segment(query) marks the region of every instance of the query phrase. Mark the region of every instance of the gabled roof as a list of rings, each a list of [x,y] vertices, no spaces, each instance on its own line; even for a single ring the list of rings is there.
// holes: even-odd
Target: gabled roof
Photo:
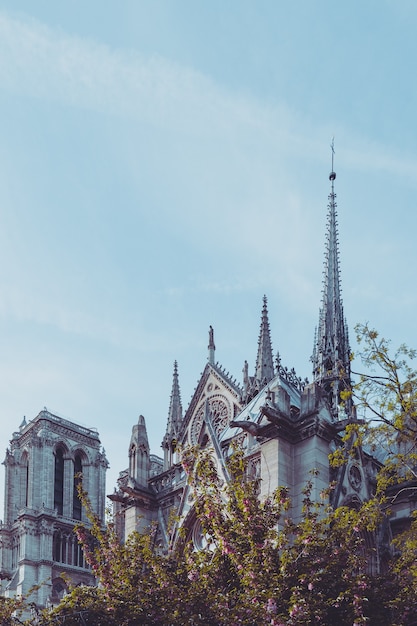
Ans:
[[[218,363],[214,364],[208,362],[205,367],[196,387],[183,419],[180,438],[182,439],[185,434],[196,409],[205,397],[205,389],[210,377],[212,377],[219,383],[218,392],[222,389],[229,392],[234,399],[235,403],[240,406],[243,390],[236,381]]]
[[[271,393],[275,393],[280,388],[286,391],[289,397],[291,406],[299,410],[301,402],[301,394],[300,389],[290,383],[280,374],[276,374],[274,378],[266,385],[261,390],[253,399],[248,402],[236,417],[234,421],[247,421],[253,422],[259,425],[268,422],[262,413],[261,408],[265,406],[271,396]],[[242,431],[240,427],[229,426],[222,434],[221,438],[222,442],[235,437]]]
[[[231,422],[228,428],[224,430],[220,438],[223,444],[238,436],[244,430],[254,437],[267,438],[283,437],[293,442],[310,435],[314,432],[320,433],[331,441],[336,432],[334,420],[325,395],[317,384],[313,383],[302,382],[294,376],[281,368],[280,372],[251,400],[247,403]]]

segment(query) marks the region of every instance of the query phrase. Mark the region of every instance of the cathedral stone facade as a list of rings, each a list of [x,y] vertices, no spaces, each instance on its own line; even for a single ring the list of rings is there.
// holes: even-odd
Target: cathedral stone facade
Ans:
[[[72,529],[79,521],[86,521],[77,492],[77,485],[82,479],[82,486],[88,493],[94,510],[104,522],[105,498],[105,475],[108,464],[97,432],[52,414],[45,409],[27,424],[25,418],[18,431],[14,433],[5,457],[5,502],[4,521],[0,526],[0,570],[2,594],[7,596],[26,595],[36,585],[29,598],[39,606],[51,605],[58,602],[66,590],[68,579],[73,584],[94,584],[94,578],[89,570]]]
[[[195,445],[210,446],[224,480],[229,479],[225,460],[230,452],[232,442],[237,441],[244,447],[249,471],[261,480],[261,497],[270,494],[277,486],[287,485],[294,505],[293,515],[301,514],[301,493],[308,479],[314,482],[313,494],[318,498],[321,491],[335,479],[337,484],[333,505],[354,504],[369,498],[378,463],[363,450],[335,475],[329,464],[329,454],[340,442],[341,434],[348,423],[357,419],[352,401],[342,402],[342,392],[351,387],[350,352],[348,334],[341,297],[335,185],[336,174],[332,171],[329,177],[330,183],[323,292],[318,324],[314,341],[312,382],[298,378],[294,370],[284,367],[279,357],[273,356],[266,296],[263,302],[256,360],[252,376],[246,361],[243,370],[243,380],[241,385],[215,361],[214,331],[210,326],[207,362],[188,408],[183,414],[180,392],[178,367],[175,361],[166,431],[162,441],[163,459],[150,453],[143,415],[133,429],[129,449],[129,467],[120,474],[117,488],[110,498],[113,502],[120,536],[125,537],[133,530],[140,530],[152,523],[157,525],[159,546],[167,550],[185,533],[199,548],[203,540],[184,472],[176,452],[179,446]],[[319,471],[311,477],[312,469]]]

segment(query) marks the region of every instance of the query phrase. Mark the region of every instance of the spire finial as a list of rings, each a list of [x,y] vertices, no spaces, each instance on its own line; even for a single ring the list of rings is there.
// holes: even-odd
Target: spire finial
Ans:
[[[214,331],[212,326],[210,324],[209,331],[209,339],[208,352],[208,361],[210,364],[214,364],[215,360],[215,352],[214,335]]]
[[[334,171],[334,157],[335,153],[334,146],[334,138],[333,136],[332,141],[330,145],[332,154],[331,160],[332,158],[332,167],[331,172],[328,179],[332,181],[332,188],[333,186],[333,181],[334,181],[336,177],[336,173]]]

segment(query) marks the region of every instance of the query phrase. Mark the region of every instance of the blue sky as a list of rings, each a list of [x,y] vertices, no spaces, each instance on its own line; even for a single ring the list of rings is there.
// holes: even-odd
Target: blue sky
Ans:
[[[394,342],[417,346],[415,328],[416,296],[417,88],[414,73],[417,55],[417,5],[412,0],[349,2],[199,0],[40,1],[0,1],[0,419],[3,451],[25,414],[29,420],[44,408],[99,431],[111,465],[107,491],[112,492],[119,470],[125,469],[131,428],[140,413],[146,417],[152,452],[159,453],[167,417],[174,359],[178,360],[183,406],[187,406],[207,358],[208,326],[214,325],[217,360],[240,381],[245,358],[253,372],[263,295],[267,294],[273,347],[301,377],[310,376],[310,360],[321,295],[331,138],[335,138],[341,265],[344,306],[354,349],[354,324],[367,321]]]

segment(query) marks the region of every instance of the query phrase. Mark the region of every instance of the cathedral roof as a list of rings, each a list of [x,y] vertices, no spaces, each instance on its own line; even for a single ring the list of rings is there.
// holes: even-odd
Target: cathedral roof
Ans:
[[[221,436],[222,443],[234,438],[245,429],[256,437],[259,433],[259,427],[265,426],[271,423],[271,419],[267,417],[266,407],[270,408],[272,413],[276,412],[296,425],[303,410],[303,391],[312,386],[296,377],[293,372],[280,367],[280,370],[269,383],[262,388],[243,408],[227,428],[223,432]],[[324,421],[331,422],[331,414],[325,408],[325,404],[316,401],[314,407],[320,414]],[[249,426],[254,423],[253,429]]]
[[[235,402],[240,402],[243,391],[235,379],[233,379],[229,373],[221,367],[218,363],[214,364],[208,362],[205,367],[201,375],[183,419],[182,428],[182,432],[184,433],[198,405],[204,397],[205,393],[205,389],[208,381],[211,376],[219,382],[223,388],[226,388],[235,398]]]

